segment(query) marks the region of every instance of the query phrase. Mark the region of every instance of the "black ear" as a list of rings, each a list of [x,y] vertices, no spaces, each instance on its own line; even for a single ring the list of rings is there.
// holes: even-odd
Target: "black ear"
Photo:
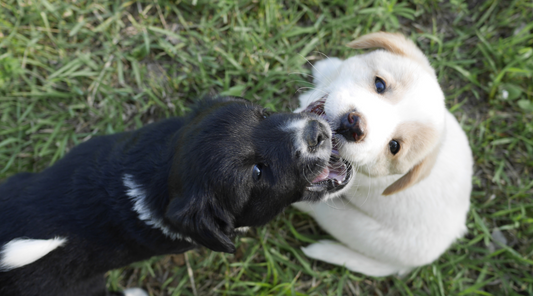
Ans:
[[[230,253],[234,253],[236,249],[234,244],[229,236],[233,231],[233,219],[223,208],[216,204],[216,200],[212,197],[204,196],[196,197],[177,197],[173,198],[169,205],[165,214],[166,220],[170,223],[182,234],[191,238],[194,242],[204,246],[214,251]]]

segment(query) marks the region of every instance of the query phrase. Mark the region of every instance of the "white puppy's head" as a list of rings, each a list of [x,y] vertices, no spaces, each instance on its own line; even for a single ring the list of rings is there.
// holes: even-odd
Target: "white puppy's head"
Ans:
[[[390,195],[417,183],[428,175],[436,160],[445,125],[445,113],[444,96],[437,81],[435,73],[425,56],[412,41],[406,39],[403,35],[379,32],[365,35],[347,45],[356,49],[377,48],[381,49],[352,57],[342,62],[337,59],[325,60],[316,64],[315,74],[319,79],[316,90],[300,97],[301,105],[306,111],[320,114],[327,119],[335,133],[336,147],[343,158],[351,162],[358,171],[372,177],[379,177],[391,175],[404,175],[384,190],[383,195]]]

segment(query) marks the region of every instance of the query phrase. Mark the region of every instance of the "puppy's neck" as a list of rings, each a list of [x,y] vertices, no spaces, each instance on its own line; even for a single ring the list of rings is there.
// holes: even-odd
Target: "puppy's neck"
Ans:
[[[167,237],[173,240],[184,240],[192,243],[192,239],[177,232],[171,229],[171,227],[164,222],[163,214],[154,209],[152,204],[149,200],[149,196],[141,184],[135,181],[135,177],[130,174],[124,174],[123,179],[123,184],[126,189],[126,194],[131,202],[132,204],[132,210],[136,213],[139,220],[140,220],[148,226],[159,231]]]
[[[156,237],[157,234],[173,241],[182,241],[193,242],[190,238],[181,234],[164,221],[164,212],[169,202],[169,179],[176,142],[181,130],[180,122],[172,119],[147,126],[133,133],[129,139],[123,143],[122,149],[126,160],[123,164],[124,169],[119,176],[123,193],[127,200],[122,201],[131,212],[142,224],[137,223],[134,227],[141,225],[145,229],[149,229]],[[138,151],[134,147],[145,147]]]
[[[359,192],[379,192],[379,194],[393,182],[398,179],[402,176],[401,174],[376,177],[370,176],[362,172],[357,172],[354,179],[351,190],[356,190]]]

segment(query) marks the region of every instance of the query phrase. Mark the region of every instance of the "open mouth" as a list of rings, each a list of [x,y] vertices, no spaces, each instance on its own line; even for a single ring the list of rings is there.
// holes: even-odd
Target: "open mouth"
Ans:
[[[311,183],[307,188],[310,191],[322,191],[326,190],[329,194],[337,191],[343,188],[347,185],[350,180],[352,176],[352,167],[348,162],[341,158],[335,155],[331,155],[329,161],[327,165],[320,173]]]
[[[329,193],[335,192],[345,187],[352,177],[352,167],[350,163],[340,157],[338,150],[338,141],[334,136],[332,139],[332,151],[327,165],[311,183],[311,185],[306,188],[311,191],[321,191],[325,190]],[[310,104],[302,113],[313,113],[317,115],[321,118],[329,122],[325,112],[324,107],[327,97],[326,96]]]

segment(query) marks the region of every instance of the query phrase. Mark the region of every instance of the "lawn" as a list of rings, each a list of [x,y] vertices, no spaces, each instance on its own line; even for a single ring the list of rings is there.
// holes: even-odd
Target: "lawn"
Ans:
[[[73,146],[95,136],[133,129],[158,119],[183,114],[193,102],[207,95],[239,95],[277,111],[295,110],[299,93],[311,87],[310,64],[329,56],[345,58],[357,53],[343,45],[363,34],[380,30],[404,33],[419,45],[435,68],[448,105],[468,135],[475,159],[471,210],[468,216],[468,233],[434,263],[417,269],[405,277],[373,278],[306,258],[299,248],[317,239],[328,237],[309,216],[290,209],[269,224],[237,239],[238,252],[234,255],[215,253],[201,248],[182,255],[159,257],[107,273],[109,289],[139,286],[156,295],[533,295],[533,2],[525,0],[507,1],[417,0],[406,2],[391,0],[274,1],[270,0],[183,1],[25,0],[1,0],[0,5],[0,181],[21,171],[40,171],[58,160]]]

